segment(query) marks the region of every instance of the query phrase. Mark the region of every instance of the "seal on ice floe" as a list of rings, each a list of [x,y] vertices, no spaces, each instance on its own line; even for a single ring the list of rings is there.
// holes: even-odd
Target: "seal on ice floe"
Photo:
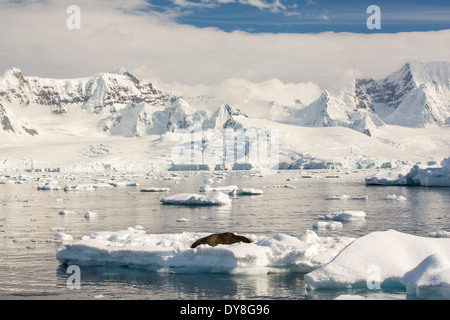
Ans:
[[[196,248],[198,245],[205,244],[212,246],[217,246],[215,245],[221,244],[230,245],[230,244],[242,242],[247,243],[251,243],[254,241],[251,239],[241,235],[237,235],[229,232],[225,232],[227,233],[214,234],[201,238],[195,241],[191,246],[191,248]]]

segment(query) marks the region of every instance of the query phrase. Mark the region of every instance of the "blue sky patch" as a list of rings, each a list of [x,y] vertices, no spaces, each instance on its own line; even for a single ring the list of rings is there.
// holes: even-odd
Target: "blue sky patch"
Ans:
[[[302,0],[298,1],[290,0],[147,0],[148,5],[143,11],[155,11],[169,16],[178,23],[192,25],[198,27],[214,27],[228,32],[239,30],[254,33],[313,33],[330,31],[339,32],[374,33],[391,33],[415,31],[432,31],[450,29],[450,5],[448,0],[431,0],[427,1],[351,0],[347,1],[325,0]],[[380,9],[381,29],[369,29],[366,24],[367,19],[372,15],[366,12],[369,5],[377,5]]]

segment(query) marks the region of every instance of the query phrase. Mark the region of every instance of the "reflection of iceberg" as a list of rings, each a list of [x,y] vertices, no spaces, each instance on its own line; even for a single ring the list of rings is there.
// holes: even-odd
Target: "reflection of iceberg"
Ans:
[[[440,187],[450,186],[450,157],[445,159],[441,163],[442,167],[423,167],[416,165],[411,168],[410,166],[405,166],[387,171],[381,171],[366,178],[364,182],[368,185],[400,185]]]

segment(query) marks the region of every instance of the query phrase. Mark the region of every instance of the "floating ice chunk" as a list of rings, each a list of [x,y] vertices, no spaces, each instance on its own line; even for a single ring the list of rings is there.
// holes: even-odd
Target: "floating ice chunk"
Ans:
[[[343,226],[341,222],[335,221],[327,222],[329,221],[318,221],[320,222],[316,222],[313,224],[313,228],[318,229],[326,229],[333,230],[337,228],[341,228]]]
[[[98,216],[99,215],[95,212],[93,212],[89,211],[85,213],[84,216],[87,219],[93,218]]]
[[[79,184],[77,185],[67,185],[64,187],[64,191],[66,192],[71,191],[75,191],[90,190],[94,190],[94,188],[92,184]]]
[[[61,187],[58,186],[58,181],[40,181],[38,186],[37,189],[38,190],[48,191],[57,190],[61,190]]]
[[[112,182],[111,185],[115,187],[135,187],[139,186],[139,184],[135,182]]]
[[[366,184],[393,185],[409,185],[433,187],[441,187],[450,186],[450,157],[445,159],[441,163],[442,167],[424,167],[423,165],[405,166],[392,169],[388,171],[382,171],[370,176],[365,179]]]
[[[440,230],[442,231],[430,232],[427,234],[431,237],[440,238],[450,238],[450,232],[444,230]]]
[[[406,185],[406,176],[410,171],[412,167],[409,165],[399,167],[388,170],[383,170],[365,178],[365,184],[368,185]]]
[[[200,192],[230,192],[234,190],[239,188],[235,185],[232,185],[220,187],[212,187],[209,185],[201,185],[199,189]]]
[[[349,221],[354,221],[366,219],[365,218],[366,215],[364,211],[356,211],[346,210],[348,211],[335,212],[328,214],[324,216],[323,215],[319,215],[320,220],[321,219],[328,220]]]
[[[93,186],[91,187],[96,188],[113,188],[114,186],[109,183],[98,182],[91,185]]]
[[[163,204],[184,205],[226,205],[231,204],[232,201],[229,196],[221,192],[216,192],[211,194],[206,195],[202,195],[189,193],[183,193],[170,196],[164,197],[160,200]]]
[[[284,185],[273,185],[274,188],[284,188],[291,189],[295,189],[298,187],[291,185],[288,184]]]
[[[371,233],[355,240],[344,249],[329,263],[305,275],[307,286],[312,289],[327,288],[368,288],[368,282],[376,281],[380,284],[381,288],[385,285],[403,287],[401,280],[406,273],[414,268],[426,258],[432,254],[437,253],[450,260],[450,239],[442,239],[421,237],[398,232],[394,230],[372,232]]]
[[[419,298],[430,299],[443,299],[447,300],[450,299],[450,263],[446,256],[438,252],[427,257],[413,269],[408,272],[401,278],[400,282],[406,286],[407,294],[410,295],[415,295]]]
[[[152,187],[150,188],[144,188],[140,189],[140,192],[163,192],[170,191],[170,189],[168,188],[164,188]]]
[[[390,194],[392,195],[387,195],[385,198],[385,200],[392,200],[399,201],[403,201],[407,200],[407,198],[403,196],[399,195],[401,196],[394,195],[396,194]]]
[[[230,195],[239,196],[257,195],[261,195],[264,194],[264,191],[262,190],[251,188],[243,188],[239,189],[237,188],[229,192]]]
[[[358,196],[354,196],[349,198],[349,200],[362,200],[366,201],[368,200],[368,196],[366,195],[360,195]]]
[[[59,215],[63,215],[72,214],[76,213],[74,211],[66,210],[61,210],[63,211],[59,211]]]
[[[349,195],[341,194],[343,195],[339,195],[328,197],[326,197],[325,200],[346,200],[352,197]]]
[[[60,243],[66,244],[70,244],[72,243],[74,239],[73,238],[70,234],[66,234],[66,233],[59,232],[54,234],[55,238],[55,241],[62,242]]]

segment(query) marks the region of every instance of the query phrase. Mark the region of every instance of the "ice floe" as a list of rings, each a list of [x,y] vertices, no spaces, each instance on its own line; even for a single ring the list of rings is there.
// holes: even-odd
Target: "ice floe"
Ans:
[[[170,191],[170,188],[154,187],[150,187],[152,188],[142,188],[141,187],[140,192],[163,192]]]
[[[372,175],[365,178],[365,183],[368,185],[411,185],[416,186],[441,187],[450,186],[450,157],[441,161],[441,167],[432,167],[421,165],[415,165],[412,167],[408,165],[396,168],[386,171],[380,171]]]
[[[235,185],[233,185],[218,187],[220,186],[213,187],[209,185],[203,185],[199,187],[199,191],[202,192],[230,192],[239,188]]]
[[[313,228],[318,229],[325,229],[334,230],[338,228],[342,228],[343,224],[341,222],[337,221],[319,221],[314,223],[313,224]]]
[[[400,196],[393,194],[389,195],[388,194],[385,198],[385,200],[392,200],[399,201],[403,201],[407,200],[407,198],[403,196],[399,195]]]
[[[256,195],[260,195],[264,194],[264,191],[259,189],[251,188],[237,188],[229,192],[230,195],[237,196],[243,196]]]
[[[416,236],[392,230],[373,232],[355,240],[345,248],[329,263],[305,275],[304,279],[309,289],[332,288],[364,288],[403,287],[404,282],[411,286],[422,285],[416,283],[417,273],[420,273],[419,269],[427,269],[432,273],[433,265],[439,264],[445,266],[444,259],[450,260],[450,239],[441,239]],[[442,281],[440,286],[431,286],[430,281],[423,280],[428,289],[438,291],[450,285],[447,268],[446,275],[441,277]],[[419,268],[419,264],[433,254],[439,254],[439,263],[427,261]],[[408,272],[417,267],[418,269],[406,276]]]
[[[272,237],[256,235],[245,235],[255,241],[251,243],[238,243],[230,245],[219,245],[212,247],[205,245],[200,245],[194,249],[190,249],[191,243],[209,234],[187,232],[171,234],[148,234],[143,230],[130,228],[114,232],[106,231],[94,233],[70,244],[56,252],[56,258],[62,263],[82,265],[123,265],[133,267],[145,268],[152,271],[181,273],[222,272],[234,274],[263,274],[271,272],[310,271],[330,261],[345,247],[355,239],[348,237],[320,237],[314,232],[309,230],[297,236],[278,234]]]
[[[215,192],[210,194],[204,195],[195,194],[191,193],[182,193],[164,197],[160,200],[162,204],[177,205],[227,205],[232,203],[231,198],[227,195],[221,192]]]
[[[353,196],[342,194],[343,195],[339,195],[327,197],[326,196],[325,200],[368,200],[368,196],[365,195]]]
[[[365,212],[363,211],[359,211],[347,210],[345,211],[335,212],[325,215],[318,215],[319,219],[327,220],[348,221],[353,221],[364,220],[366,216]]]
[[[407,294],[414,295],[418,298],[429,299],[443,299],[447,300],[450,299],[450,261],[447,256],[440,253],[434,253],[426,258],[414,268],[406,273],[399,281],[406,287]]]

